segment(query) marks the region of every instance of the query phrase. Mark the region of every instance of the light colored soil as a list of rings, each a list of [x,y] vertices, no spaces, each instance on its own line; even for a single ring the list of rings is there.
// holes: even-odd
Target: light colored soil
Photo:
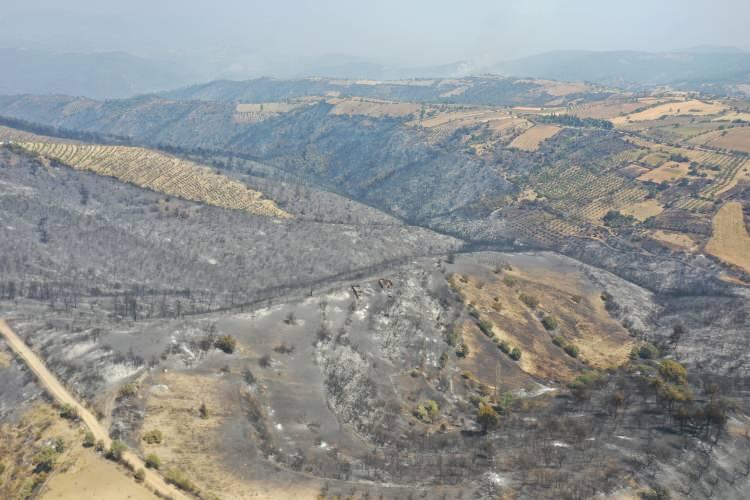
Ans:
[[[730,264],[735,265],[750,273],[750,237],[748,233],[741,204],[737,202],[729,202],[722,206],[714,218],[713,223],[713,234],[705,248],[706,252]]]
[[[661,230],[654,230],[649,232],[650,237],[658,241],[677,248],[683,250],[691,252],[697,250],[698,246],[695,240],[691,237],[683,233]]]
[[[719,114],[728,108],[723,104],[716,102],[706,102],[694,99],[686,101],[661,104],[642,111],[614,118],[611,121],[617,125],[621,125],[630,122],[634,122],[656,120],[663,116],[675,116],[682,115],[703,116]]]
[[[721,149],[727,149],[750,153],[750,127],[744,126],[742,127],[737,127],[721,131],[714,131],[696,138],[696,140],[705,145]]]
[[[513,269],[502,274],[514,279],[516,283],[509,287],[499,275],[490,280],[464,274],[465,282],[457,276],[451,277],[451,284],[461,295],[465,303],[473,305],[479,312],[481,319],[491,322],[495,336],[521,349],[523,353],[518,365],[527,374],[547,380],[571,380],[583,369],[583,365],[552,343],[552,335],[544,329],[536,313],[541,312],[555,317],[560,325],[554,333],[562,335],[580,350],[579,359],[588,361],[589,366],[605,368],[619,365],[627,361],[633,342],[623,327],[608,315],[598,294],[582,285],[583,276],[571,273],[559,273],[549,270]],[[522,292],[539,298],[540,304],[536,311],[531,309],[519,299]],[[481,335],[473,324],[463,324],[464,334],[469,337]],[[492,372],[494,366],[485,368]]]
[[[118,466],[100,456],[90,449],[80,448],[79,455],[71,467],[61,474],[57,474],[46,484],[45,489],[40,498],[44,500],[78,500],[82,499],[93,500],[149,500],[157,497],[128,477],[124,473]]]
[[[638,177],[638,180],[646,182],[649,181],[659,183],[666,181],[671,182],[678,180],[688,175],[689,165],[688,163],[680,163],[669,161],[654,169]]]
[[[422,105],[414,103],[400,102],[393,102],[365,99],[354,98],[350,99],[331,99],[327,102],[334,105],[329,114],[338,115],[361,115],[379,118],[386,117],[405,117],[411,115],[418,115]]]
[[[631,178],[635,178],[650,171],[648,169],[636,164],[632,164],[622,169],[624,174]]]
[[[619,209],[621,213],[632,216],[641,221],[643,221],[649,218],[657,215],[663,212],[664,208],[658,201],[653,199],[625,206]]]
[[[146,410],[142,428],[146,430],[157,429],[163,433],[163,443],[151,445],[141,441],[141,450],[144,455],[154,453],[161,459],[163,471],[174,467],[185,473],[203,491],[222,498],[243,499],[270,498],[316,498],[320,485],[314,481],[306,481],[301,475],[293,484],[285,485],[278,481],[270,482],[242,479],[228,471],[224,466],[220,428],[241,411],[239,407],[242,395],[227,386],[219,374],[167,372],[154,376],[146,403]],[[205,404],[210,414],[205,420],[199,416],[198,409],[201,403]]]
[[[610,119],[626,114],[631,113],[640,108],[645,107],[644,103],[637,101],[632,102],[598,103],[581,106],[573,110],[572,114],[581,118]]]
[[[552,96],[561,97],[576,93],[581,93],[590,91],[593,88],[589,85],[581,82],[560,82],[551,80],[536,79],[532,80],[518,80],[514,83],[532,83],[542,86],[544,92]]]
[[[734,120],[739,120],[746,121],[750,122],[750,113],[746,112],[730,112],[725,114],[718,117],[712,119],[712,121],[716,121],[716,122],[720,121],[722,122],[726,121],[730,122]]]
[[[515,148],[528,151],[536,151],[544,141],[554,136],[562,130],[561,128],[554,125],[540,124],[542,125],[537,125],[527,130],[513,140],[509,146]]]
[[[0,319],[0,334],[4,337],[8,344],[24,361],[53,399],[63,405],[67,404],[75,408],[81,421],[94,435],[95,439],[103,441],[108,449],[112,441],[107,430],[88,409],[78,402],[46,367],[41,360],[8,325],[5,321]],[[174,487],[168,484],[160,474],[149,469],[146,473],[144,484],[156,491],[162,492],[171,496],[175,499],[188,499],[185,495]],[[135,470],[145,467],[145,463],[132,452],[126,451],[123,455],[123,461],[132,465]]]

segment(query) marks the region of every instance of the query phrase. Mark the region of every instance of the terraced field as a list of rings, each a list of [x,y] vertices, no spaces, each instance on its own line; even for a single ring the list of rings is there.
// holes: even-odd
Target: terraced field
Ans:
[[[240,210],[259,215],[283,218],[290,218],[289,214],[278,208],[274,202],[264,198],[263,194],[200,165],[145,148],[110,145],[94,145],[30,142],[15,143],[27,150],[77,169],[94,172],[158,192],[184,199],[224,208]]]

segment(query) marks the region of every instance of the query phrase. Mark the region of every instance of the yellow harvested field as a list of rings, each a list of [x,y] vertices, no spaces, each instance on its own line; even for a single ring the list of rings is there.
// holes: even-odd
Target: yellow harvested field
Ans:
[[[40,497],[43,500],[78,500],[84,498],[88,500],[146,500],[157,499],[155,495],[129,477],[126,471],[112,462],[97,454],[91,449],[77,447],[80,451],[72,465],[63,473],[54,475],[48,482]]]
[[[648,233],[651,238],[660,242],[679,249],[690,252],[697,250],[698,246],[696,241],[691,237],[683,233],[661,230],[653,230]]]
[[[737,127],[721,131],[716,131],[704,134],[696,138],[696,142],[708,146],[721,149],[727,149],[750,153],[750,127],[745,126],[743,127]]]
[[[630,101],[628,102],[609,102],[589,104],[581,106],[572,110],[571,113],[581,118],[608,119],[607,120],[626,114],[631,113],[641,108],[645,107],[644,103],[637,101]]]
[[[628,122],[632,122],[656,120],[663,116],[676,116],[681,115],[704,116],[719,114],[723,112],[727,109],[726,105],[716,102],[708,102],[695,99],[691,100],[660,104],[642,111],[611,119],[615,125],[621,125]]]
[[[640,221],[643,221],[649,218],[657,215],[663,212],[664,208],[658,201],[652,199],[629,205],[620,208],[621,213],[634,217]]]
[[[729,112],[711,120],[717,122],[740,120],[750,122],[750,112]]]
[[[734,265],[750,273],[750,238],[744,218],[742,205],[738,202],[734,201],[724,204],[713,219],[713,234],[705,248],[706,252],[729,264]]]
[[[540,124],[542,125],[537,125],[527,130],[517,137],[510,143],[509,147],[517,148],[522,150],[531,151],[536,151],[544,141],[554,136],[562,130],[561,128],[554,125]]]
[[[26,142],[17,144],[27,150],[77,169],[91,172],[110,177],[158,192],[184,199],[224,208],[240,210],[259,215],[283,218],[291,218],[289,214],[278,208],[274,202],[264,198],[263,194],[227,177],[198,164],[144,148],[108,145],[59,144],[53,143]]]
[[[481,109],[474,110],[460,110],[443,112],[439,112],[430,117],[420,121],[416,120],[408,124],[419,124],[426,128],[431,128],[448,124],[453,122],[458,126],[496,121],[497,120],[506,120],[513,117],[508,113],[503,111]]]
[[[680,179],[688,175],[689,167],[689,163],[680,163],[669,161],[654,169],[638,177],[639,181],[660,183],[665,181],[670,182]]]
[[[413,114],[417,115],[423,106],[415,103],[401,102],[394,102],[364,99],[340,99],[330,99],[326,101],[334,106],[330,111],[330,114],[337,115],[360,115],[380,118],[385,117],[405,117]]]

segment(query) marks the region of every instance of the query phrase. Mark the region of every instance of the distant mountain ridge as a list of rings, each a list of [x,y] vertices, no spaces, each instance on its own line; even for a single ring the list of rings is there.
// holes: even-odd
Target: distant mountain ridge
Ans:
[[[715,83],[737,83],[750,82],[750,53],[739,49],[718,47],[699,47],[690,49],[659,53],[631,51],[558,51],[544,53],[498,64],[494,69],[502,74],[569,81],[586,81],[615,86],[697,85]]]
[[[122,52],[82,53],[58,53],[42,51],[0,47],[0,95],[21,94],[63,94],[98,98],[120,98],[182,86],[199,81],[180,64],[143,58]]]

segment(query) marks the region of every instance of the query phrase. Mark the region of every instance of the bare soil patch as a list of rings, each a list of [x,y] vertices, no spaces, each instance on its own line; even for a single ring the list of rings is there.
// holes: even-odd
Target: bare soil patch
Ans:
[[[527,130],[513,140],[509,146],[515,148],[528,151],[536,151],[544,141],[554,136],[562,130],[561,128],[554,125],[535,125],[535,126]]]

